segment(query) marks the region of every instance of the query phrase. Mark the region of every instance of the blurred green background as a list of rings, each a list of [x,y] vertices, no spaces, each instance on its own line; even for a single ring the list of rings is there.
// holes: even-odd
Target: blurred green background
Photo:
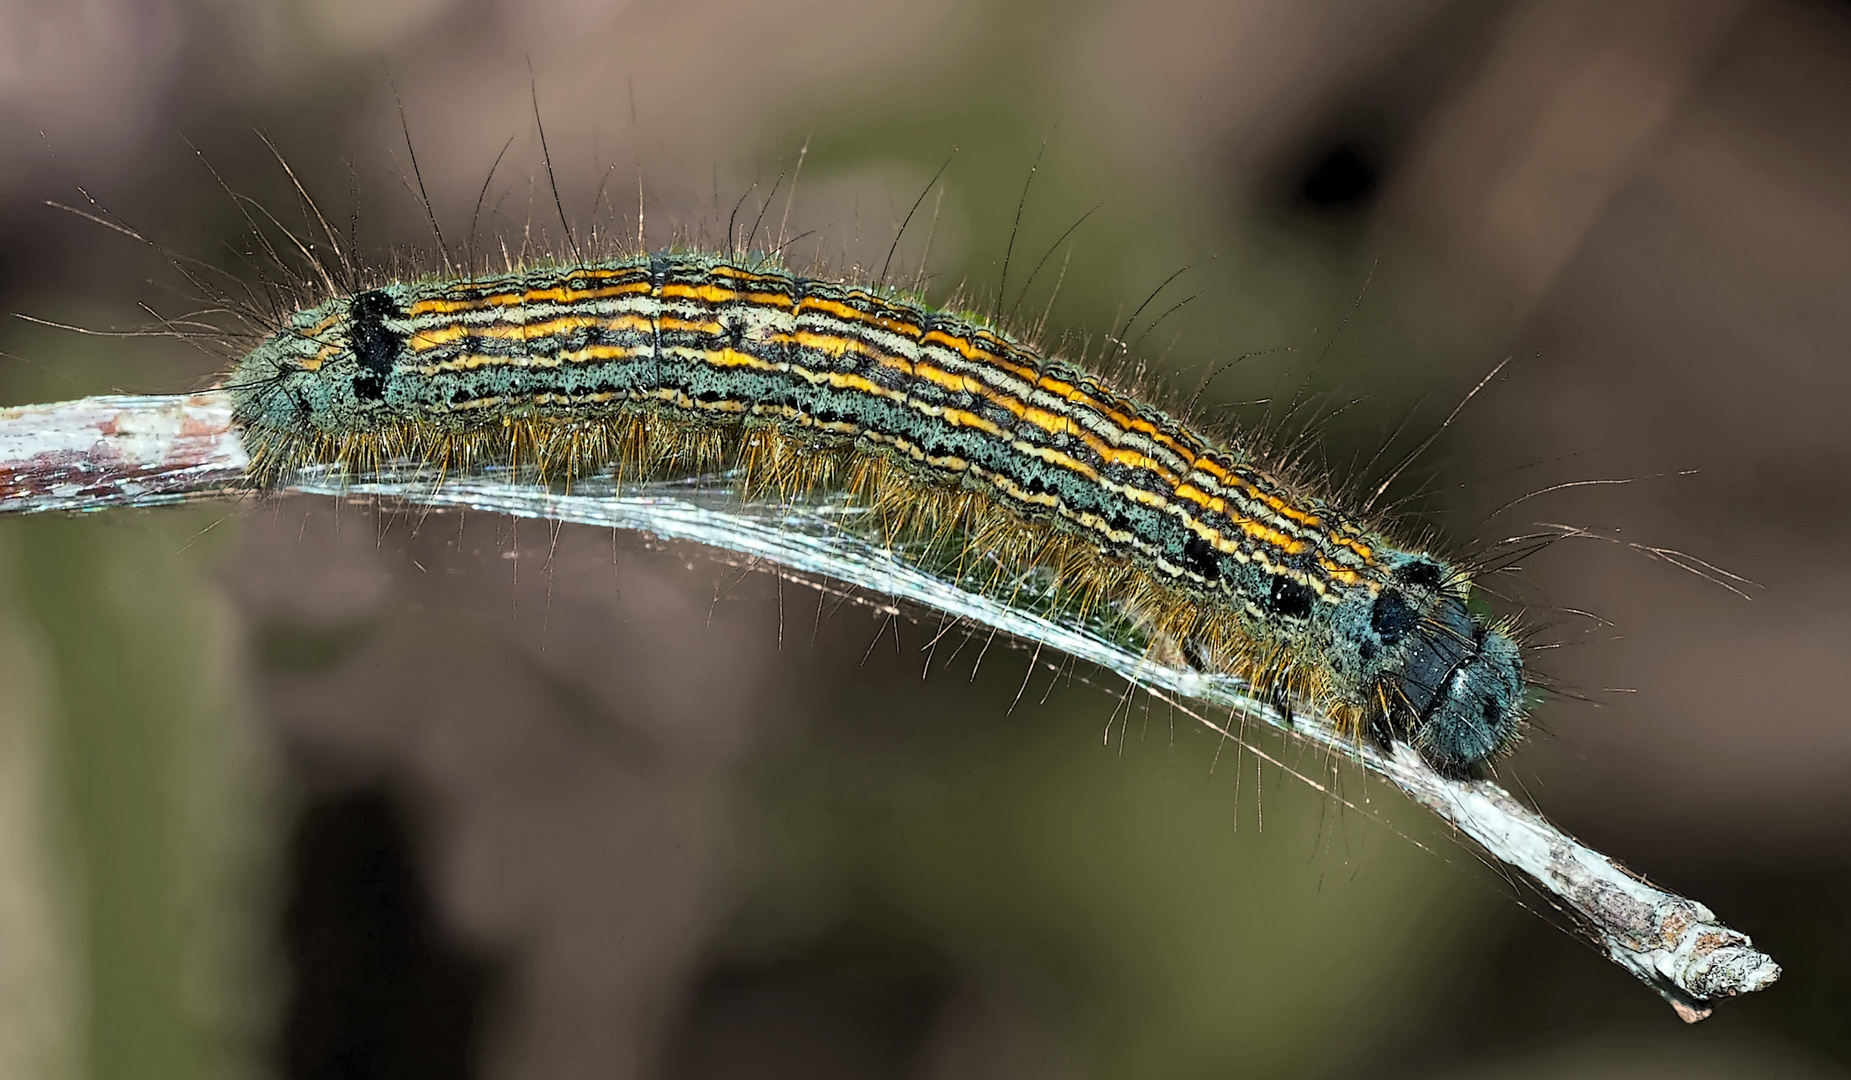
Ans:
[[[1750,933],[1788,969],[1777,987],[1688,1030],[1650,993],[1556,925],[1540,897],[1501,876],[1382,786],[1266,734],[1255,745],[1337,790],[1326,796],[1123,688],[1003,644],[968,640],[690,550],[576,528],[300,498],[0,523],[0,1076],[68,1077],[1837,1076],[1851,1063],[1846,817],[1851,738],[1839,685],[1848,641],[1846,340],[1851,337],[1851,7],[1798,0],[1159,2],[698,3],[478,0],[3,0],[0,37],[0,309],[99,329],[195,312],[199,294],[161,252],[43,204],[100,207],[222,286],[274,279],[229,188],[298,231],[308,219],[260,131],[375,267],[429,267],[436,257],[400,125],[452,252],[561,244],[529,95],[537,95],[564,210],[580,237],[634,238],[649,244],[722,241],[736,201],[804,267],[860,275],[879,269],[907,209],[950,157],[895,258],[939,300],[991,306],[1019,207],[1005,306],[1061,353],[1099,356],[1150,292],[1183,267],[1127,337],[1149,376],[1184,397],[1208,374],[1207,415],[1286,442],[1309,429],[1311,464],[1348,479],[1417,445],[1500,359],[1510,363],[1397,487],[1409,530],[1458,555],[1560,521],[1619,540],[1556,544],[1490,584],[1539,636],[1538,667],[1564,690],[1503,776],[1571,830]],[[11,319],[0,330],[0,391],[10,403],[206,386],[230,359],[222,347],[89,337]],[[1748,602],[1625,545],[1676,547],[1755,580]]]

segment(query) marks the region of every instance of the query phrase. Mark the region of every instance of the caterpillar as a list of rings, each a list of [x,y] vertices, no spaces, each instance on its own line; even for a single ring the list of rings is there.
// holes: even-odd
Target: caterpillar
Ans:
[[[1041,570],[1076,611],[1112,608],[1150,643],[1207,672],[1237,676],[1286,709],[1313,709],[1353,736],[1408,743],[1445,774],[1473,774],[1513,748],[1525,725],[1525,667],[1511,627],[1474,611],[1472,576],[1447,560],[1406,545],[1261,463],[1252,449],[1214,440],[1088,370],[1040,353],[981,317],[940,309],[896,288],[808,279],[767,258],[673,249],[646,255],[525,267],[502,274],[389,282],[299,310],[237,363],[226,385],[260,485],[277,485],[305,464],[367,469],[407,458],[452,473],[500,463],[564,482],[607,467],[625,474],[735,470],[743,489],[795,496],[828,489],[874,509],[886,538],[916,537],[992,568],[992,588],[1008,588],[1026,570]]]

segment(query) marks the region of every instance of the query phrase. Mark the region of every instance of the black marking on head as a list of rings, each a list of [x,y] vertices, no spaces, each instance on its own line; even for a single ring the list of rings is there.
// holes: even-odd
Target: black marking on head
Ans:
[[[1443,581],[1444,569],[1439,563],[1425,558],[1418,558],[1403,564],[1394,571],[1394,576],[1397,580],[1409,585],[1426,589],[1437,589]]]
[[[1515,644],[1503,633],[1481,630],[1469,654],[1454,663],[1441,679],[1441,690],[1411,733],[1411,741],[1433,767],[1449,775],[1464,777],[1477,774],[1482,767],[1512,746],[1522,730],[1524,687],[1521,656]]]
[[[1311,614],[1316,593],[1308,586],[1284,575],[1275,575],[1272,580],[1265,606],[1271,611],[1289,619],[1305,619]]]
[[[1409,604],[1401,591],[1391,588],[1383,591],[1374,602],[1370,617],[1371,627],[1379,638],[1382,645],[1386,647],[1394,645],[1419,622],[1419,616]]]
[[[1408,645],[1404,662],[1395,678],[1402,693],[1417,718],[1426,719],[1444,695],[1443,691],[1453,671],[1473,656],[1485,632],[1470,616],[1463,601],[1449,597],[1440,603],[1429,618],[1421,624]],[[1381,611],[1382,601],[1378,600],[1377,613]]]
[[[361,370],[354,382],[355,395],[362,400],[381,400],[384,396],[385,379],[392,369],[404,342],[403,336],[392,331],[383,324],[385,319],[402,317],[402,313],[391,296],[384,291],[374,290],[360,295],[353,300],[350,310],[348,335],[351,349]]]

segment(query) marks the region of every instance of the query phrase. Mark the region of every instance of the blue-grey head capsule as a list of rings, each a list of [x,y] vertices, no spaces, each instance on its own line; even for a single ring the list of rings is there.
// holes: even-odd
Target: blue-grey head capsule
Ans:
[[[390,286],[297,312],[288,327],[271,335],[240,361],[227,385],[237,421],[261,443],[267,438],[287,438],[313,431],[335,434],[378,427],[390,417],[392,403],[388,401],[390,376],[404,348],[401,305]]]
[[[1457,596],[1443,596],[1408,631],[1399,670],[1387,673],[1391,702],[1399,697],[1408,712],[1390,723],[1437,768],[1452,773],[1465,772],[1499,755],[1515,741],[1522,721],[1523,689],[1521,662],[1516,646],[1506,635],[1488,628]],[[1393,593],[1387,591],[1377,601],[1378,611]]]
[[[1336,625],[1338,642],[1360,685],[1378,688],[1374,700],[1386,706],[1386,715],[1375,718],[1384,734],[1412,745],[1436,768],[1453,775],[1467,774],[1505,752],[1517,741],[1524,719],[1524,686],[1521,657],[1514,641],[1469,610],[1464,597],[1445,586],[1452,572],[1429,556],[1410,556],[1391,572],[1390,581],[1367,606]]]
[[[1433,765],[1447,772],[1464,773],[1502,754],[1517,740],[1523,717],[1524,690],[1521,661],[1517,646],[1507,635],[1482,628],[1474,648],[1450,667],[1442,678],[1433,699],[1412,732],[1411,742]]]

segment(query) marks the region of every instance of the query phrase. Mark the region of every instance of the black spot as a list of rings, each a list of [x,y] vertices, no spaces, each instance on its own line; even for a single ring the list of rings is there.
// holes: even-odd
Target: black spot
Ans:
[[[1383,592],[1376,601],[1371,612],[1371,626],[1384,645],[1392,646],[1417,624],[1418,616],[1399,591],[1391,589]]]
[[[1346,140],[1330,147],[1325,153],[1314,160],[1300,181],[1298,194],[1303,203],[1312,210],[1325,213],[1354,213],[1367,208],[1380,188],[1381,168],[1374,155],[1358,142]]]
[[[1181,560],[1184,568],[1210,582],[1218,581],[1221,577],[1220,558],[1211,545],[1201,536],[1191,533],[1183,545]]]
[[[384,395],[385,379],[392,369],[403,344],[403,337],[385,326],[384,320],[403,316],[396,303],[389,294],[376,289],[356,297],[351,305],[348,332],[351,349],[361,370],[354,382],[355,395],[362,400],[381,400]]]
[[[1404,564],[1393,573],[1396,579],[1410,585],[1427,589],[1437,588],[1441,584],[1443,571],[1438,563],[1425,559],[1418,559]]]
[[[1315,593],[1311,588],[1295,580],[1282,575],[1273,577],[1266,603],[1270,610],[1287,618],[1300,619],[1307,618],[1311,614]]]

